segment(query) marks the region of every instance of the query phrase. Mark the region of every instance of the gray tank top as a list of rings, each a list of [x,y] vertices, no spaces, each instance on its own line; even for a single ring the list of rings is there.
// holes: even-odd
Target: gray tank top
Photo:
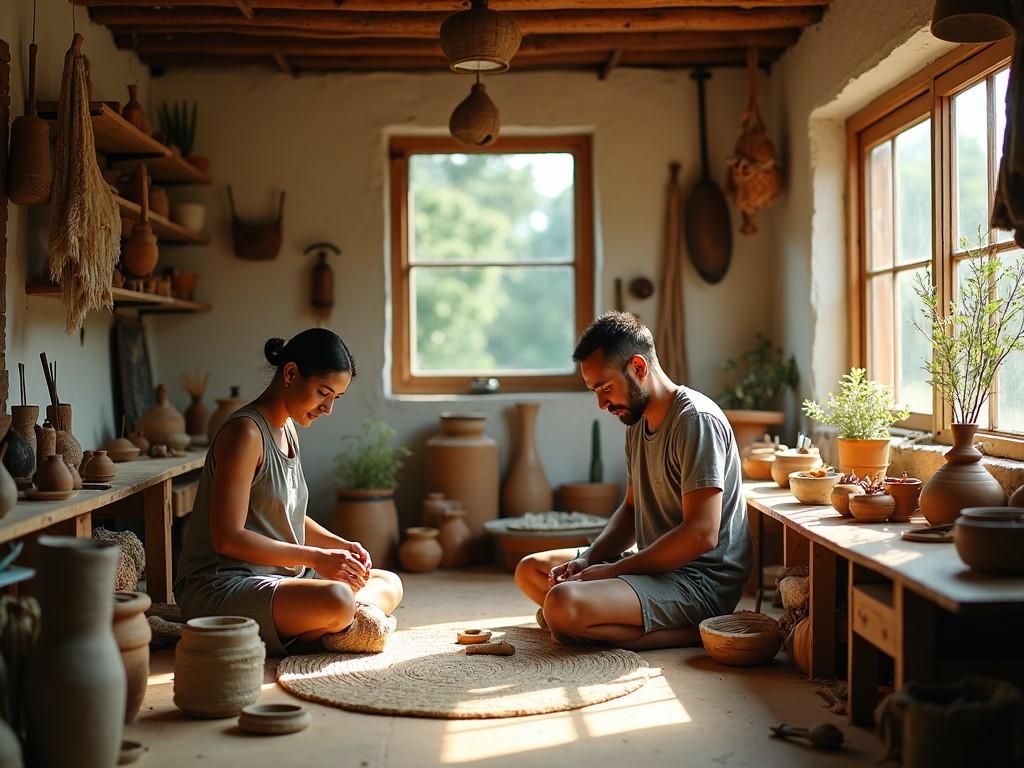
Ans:
[[[230,415],[223,425],[237,419],[249,418],[259,426],[263,439],[263,461],[251,484],[245,528],[278,541],[301,545],[305,544],[304,527],[308,497],[308,490],[301,467],[298,442],[290,422],[285,430],[292,457],[285,455],[277,444],[263,415],[253,407],[245,406]],[[213,447],[211,443],[202,472],[193,509],[189,521],[178,563],[178,577],[174,590],[181,591],[185,581],[198,578],[206,579],[229,574],[301,576],[304,566],[287,567],[252,564],[219,554],[212,548],[210,520],[214,476],[216,471]]]

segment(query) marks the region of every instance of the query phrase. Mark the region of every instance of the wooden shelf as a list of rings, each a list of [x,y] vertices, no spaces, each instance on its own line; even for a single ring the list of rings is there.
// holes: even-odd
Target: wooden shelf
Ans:
[[[165,184],[171,183],[210,184],[212,180],[183,158],[175,155],[168,155],[159,157],[149,157],[122,159],[111,163],[112,168],[123,170],[132,170],[141,163],[146,165],[154,182],[159,182]]]
[[[186,228],[172,221],[161,215],[150,211],[150,223],[154,233],[161,244],[188,244],[199,245],[206,244],[210,241],[204,234]],[[126,236],[129,232],[131,225],[140,218],[141,212],[139,204],[115,195],[115,199],[121,212],[122,221],[128,224],[122,228]]]
[[[199,302],[190,301],[120,288],[112,288],[114,307],[134,307],[145,313],[192,313],[205,312],[211,309],[210,305]],[[47,284],[27,285],[26,291],[29,295],[54,298],[60,298],[62,295],[60,286]]]

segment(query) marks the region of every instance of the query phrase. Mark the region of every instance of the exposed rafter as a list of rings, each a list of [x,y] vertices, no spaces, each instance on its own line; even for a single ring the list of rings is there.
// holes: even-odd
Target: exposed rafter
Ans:
[[[489,7],[498,11],[601,10],[707,8],[773,9],[829,5],[830,0],[490,0]],[[470,0],[247,0],[252,9],[280,9],[364,12],[452,12],[470,7]],[[74,4],[86,7],[120,6],[127,7],[152,7],[156,5],[171,7],[234,7],[237,0],[74,0]]]

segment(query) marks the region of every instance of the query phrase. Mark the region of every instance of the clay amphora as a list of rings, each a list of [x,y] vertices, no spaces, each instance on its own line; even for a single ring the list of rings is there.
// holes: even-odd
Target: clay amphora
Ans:
[[[442,520],[444,512],[448,507],[448,501],[444,498],[444,494],[439,492],[431,492],[426,495],[422,505],[421,524],[424,527],[439,528]]]
[[[471,548],[472,534],[465,521],[466,511],[460,507],[449,506],[443,513],[443,522],[441,523],[438,540],[443,552],[441,563],[441,568],[459,568],[468,565],[471,561]]]
[[[454,414],[442,413],[440,419],[442,433],[427,440],[425,474],[431,490],[442,492],[446,498],[460,500],[466,511],[466,522],[472,534],[471,552],[473,563],[490,562],[493,557],[493,545],[482,527],[485,521],[498,517],[499,479],[498,447],[496,442],[484,434],[487,416],[483,414]]]
[[[520,516],[528,512],[541,512],[550,511],[553,506],[552,490],[545,473],[536,448],[535,437],[537,413],[540,407],[540,403],[516,403],[516,418],[519,435],[519,442],[517,451],[507,473],[502,499],[503,512],[505,516]]]
[[[175,651],[174,678],[173,688],[175,705],[187,715],[204,718],[224,718],[237,716],[244,707],[257,701],[261,690],[265,657],[265,647],[259,636],[258,624],[250,618],[231,616],[208,616],[189,620],[183,630]]]
[[[443,553],[442,548],[438,541],[438,532],[437,528],[421,527],[413,527],[406,530],[406,539],[399,549],[398,556],[403,568],[407,571],[417,573],[423,573],[433,571],[441,562]]]
[[[27,477],[31,477],[35,470],[35,457],[37,448],[36,429],[39,413],[39,407],[34,405],[12,405],[11,410],[11,429],[17,431],[29,446],[33,454],[32,469]]]
[[[18,431],[11,428],[3,438],[4,451],[2,463],[14,478],[23,480],[31,477],[35,464],[35,457],[31,448]]]
[[[580,482],[563,484],[559,489],[559,495],[561,500],[560,509],[567,511],[575,511],[607,518],[618,508],[623,499],[618,483],[604,483]]]
[[[114,478],[117,473],[117,469],[114,463],[109,457],[106,450],[95,450],[87,465],[83,465],[83,478],[88,482],[105,482]]]
[[[141,706],[147,688],[149,671],[149,643],[152,637],[152,632],[144,612],[151,606],[151,599],[147,594],[139,592],[115,592],[112,629],[119,649],[127,680],[127,692],[124,722],[129,723],[135,718]]]
[[[27,751],[35,765],[48,767],[109,768],[117,764],[121,746],[126,693],[126,677],[112,629],[114,578],[120,549],[116,544],[89,539],[43,536],[38,539],[38,595],[42,615],[41,632],[28,664],[27,709]]]
[[[338,488],[337,500],[331,516],[330,530],[344,538],[360,542],[369,553],[375,568],[393,568],[399,536],[398,516],[392,489],[350,489]]]
[[[146,120],[144,110],[141,104],[138,100],[138,84],[128,84],[129,99],[122,109],[122,116],[130,123],[140,130],[145,132]]]
[[[52,454],[45,458],[41,466],[36,470],[35,483],[39,491],[49,492],[60,492],[73,490],[74,482],[73,477],[63,457],[58,454]]]
[[[0,463],[0,518],[5,517],[16,504],[18,491],[16,483],[6,468]]]
[[[155,404],[140,418],[138,426],[140,431],[152,443],[167,444],[168,439],[172,434],[185,432],[185,420],[182,414],[169,403],[166,385],[160,384],[155,388]]]
[[[919,503],[921,512],[931,525],[951,524],[965,507],[982,507],[1005,506],[1006,497],[999,483],[985,468],[981,461],[982,455],[974,446],[973,437],[979,426],[975,424],[951,424],[955,444],[945,455],[945,462],[923,486]]]
[[[81,444],[74,435],[72,431],[72,406],[66,403],[62,403],[55,406],[50,404],[46,408],[46,417],[56,430],[56,440],[55,451],[63,456],[68,463],[80,467],[83,456]]]
[[[243,400],[239,395],[240,387],[236,386],[231,386],[230,391],[230,397],[215,400],[218,406],[210,418],[207,428],[207,434],[209,443],[211,446],[216,434],[223,422],[243,404]]]
[[[189,435],[193,437],[205,435],[209,420],[209,415],[208,410],[202,400],[202,396],[197,396],[193,395],[191,402],[185,412],[185,432]]]

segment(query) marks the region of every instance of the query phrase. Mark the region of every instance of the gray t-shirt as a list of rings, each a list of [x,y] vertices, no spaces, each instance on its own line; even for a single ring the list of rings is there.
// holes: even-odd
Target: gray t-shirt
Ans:
[[[643,419],[628,428],[626,439],[627,463],[634,499],[637,546],[642,550],[683,522],[682,496],[697,489],[712,487],[723,491],[721,520],[717,546],[675,571],[696,581],[709,608],[734,606],[751,569],[752,553],[741,483],[741,464],[733,432],[723,412],[714,401],[693,389],[681,387],[663,422],[651,433]]]

